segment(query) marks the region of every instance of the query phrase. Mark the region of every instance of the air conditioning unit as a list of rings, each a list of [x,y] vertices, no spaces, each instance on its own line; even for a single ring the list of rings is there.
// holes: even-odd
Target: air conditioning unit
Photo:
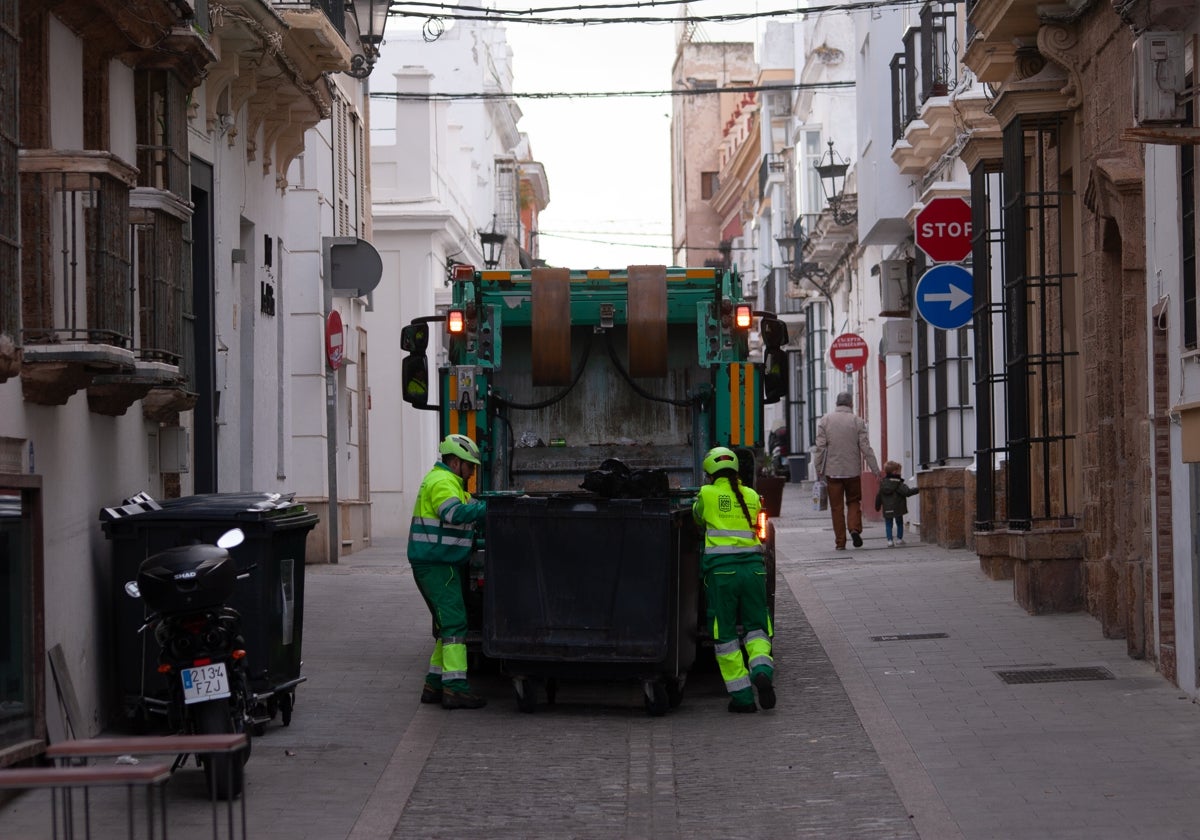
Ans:
[[[1184,118],[1184,108],[1179,99],[1185,84],[1184,49],[1183,32],[1146,32],[1135,38],[1133,50],[1133,104],[1135,125],[1181,122]]]
[[[909,267],[908,260],[883,260],[878,264],[880,288],[881,315],[905,316],[909,314],[911,306]]]
[[[881,355],[911,355],[913,348],[913,333],[914,325],[912,321],[907,319],[888,319],[883,322],[883,331],[881,351]]]

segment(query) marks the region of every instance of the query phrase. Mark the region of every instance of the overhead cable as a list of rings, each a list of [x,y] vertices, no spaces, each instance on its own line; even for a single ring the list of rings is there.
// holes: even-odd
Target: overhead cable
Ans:
[[[413,101],[489,100],[498,99],[570,99],[677,96],[682,97],[700,96],[727,93],[781,92],[803,90],[826,90],[852,88],[857,84],[854,80],[807,83],[736,86],[707,88],[686,88],[658,90],[620,91],[544,92],[513,92],[491,91],[459,92],[422,92],[372,91],[369,95],[371,99]]]

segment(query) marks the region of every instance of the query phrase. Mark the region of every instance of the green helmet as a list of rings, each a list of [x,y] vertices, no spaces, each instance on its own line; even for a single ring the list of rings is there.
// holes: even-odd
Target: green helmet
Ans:
[[[477,465],[481,463],[479,450],[474,441],[465,435],[459,434],[450,434],[439,444],[439,453],[444,456],[453,455],[470,463]]]
[[[739,463],[737,455],[728,448],[719,446],[712,449],[708,452],[703,462],[703,468],[706,474],[713,475],[724,469],[738,469]]]

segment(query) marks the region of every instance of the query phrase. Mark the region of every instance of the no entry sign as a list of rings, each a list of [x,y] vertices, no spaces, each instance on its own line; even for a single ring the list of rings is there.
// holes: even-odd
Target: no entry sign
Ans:
[[[957,262],[965,259],[970,252],[972,234],[970,205],[961,197],[940,197],[932,200],[916,215],[914,222],[916,243],[934,262]]]
[[[865,365],[868,354],[868,344],[858,334],[846,333],[835,338],[830,347],[829,355],[832,363],[837,369],[846,373],[852,373],[858,371]]]

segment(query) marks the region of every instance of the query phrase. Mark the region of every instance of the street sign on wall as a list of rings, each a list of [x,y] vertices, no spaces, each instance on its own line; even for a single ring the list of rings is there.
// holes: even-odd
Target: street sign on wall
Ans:
[[[914,222],[915,242],[933,262],[957,262],[966,258],[971,250],[972,229],[971,224],[971,208],[967,201],[959,197],[941,197],[931,200],[916,216]]]
[[[835,338],[830,347],[829,353],[830,361],[837,369],[846,373],[852,373],[858,371],[865,365],[868,355],[868,345],[858,334],[846,333]]]
[[[931,267],[918,281],[914,295],[918,311],[923,319],[933,326],[942,329],[958,329],[969,323],[973,315],[973,274],[959,265],[948,264]]]

